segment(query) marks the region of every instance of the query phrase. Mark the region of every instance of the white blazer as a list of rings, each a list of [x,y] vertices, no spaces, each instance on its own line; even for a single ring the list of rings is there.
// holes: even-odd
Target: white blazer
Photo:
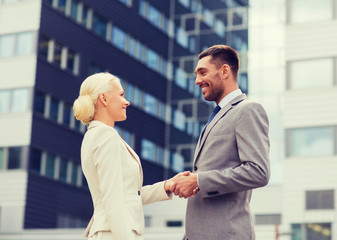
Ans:
[[[90,237],[99,231],[111,231],[113,239],[124,240],[134,239],[136,233],[141,236],[144,232],[144,214],[142,205],[158,201],[171,199],[173,194],[167,194],[164,188],[164,182],[160,182],[152,185],[142,187],[143,181],[143,175],[140,160],[136,153],[131,148],[119,135],[115,129],[99,121],[92,121],[89,126],[82,143],[81,152],[81,157],[82,169],[88,183],[94,207],[94,213],[83,236]]]

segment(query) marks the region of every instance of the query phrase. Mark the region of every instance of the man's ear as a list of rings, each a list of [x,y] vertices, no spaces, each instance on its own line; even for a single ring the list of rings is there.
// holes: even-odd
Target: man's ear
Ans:
[[[231,69],[229,65],[227,64],[223,64],[221,67],[221,73],[222,77],[227,78],[228,78],[228,77],[231,73]]]
[[[98,99],[104,106],[107,106],[107,99],[104,93],[100,93],[102,94],[99,94]]]

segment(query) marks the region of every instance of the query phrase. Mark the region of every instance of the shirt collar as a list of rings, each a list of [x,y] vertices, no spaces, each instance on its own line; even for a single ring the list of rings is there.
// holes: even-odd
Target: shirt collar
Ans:
[[[238,96],[242,94],[242,91],[239,89],[237,89],[233,91],[227,95],[220,101],[218,105],[222,108],[231,101]]]

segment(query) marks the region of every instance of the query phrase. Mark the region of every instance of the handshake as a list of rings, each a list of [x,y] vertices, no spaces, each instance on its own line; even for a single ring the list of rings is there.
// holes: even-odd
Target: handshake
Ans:
[[[177,175],[170,179],[168,179],[165,183],[164,187],[167,192],[171,192],[180,197],[180,198],[185,197],[183,198],[193,197],[196,195],[199,190],[197,180],[197,174],[195,173],[191,173],[190,171],[186,171],[184,172],[178,173]]]

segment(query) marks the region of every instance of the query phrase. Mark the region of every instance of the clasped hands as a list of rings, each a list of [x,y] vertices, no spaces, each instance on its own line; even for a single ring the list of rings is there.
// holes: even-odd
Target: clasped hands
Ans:
[[[199,190],[197,182],[197,174],[195,173],[191,173],[190,171],[187,171],[179,173],[172,178],[166,181],[165,184],[165,190],[173,193],[181,198],[184,197],[184,198],[193,197],[196,195]]]

